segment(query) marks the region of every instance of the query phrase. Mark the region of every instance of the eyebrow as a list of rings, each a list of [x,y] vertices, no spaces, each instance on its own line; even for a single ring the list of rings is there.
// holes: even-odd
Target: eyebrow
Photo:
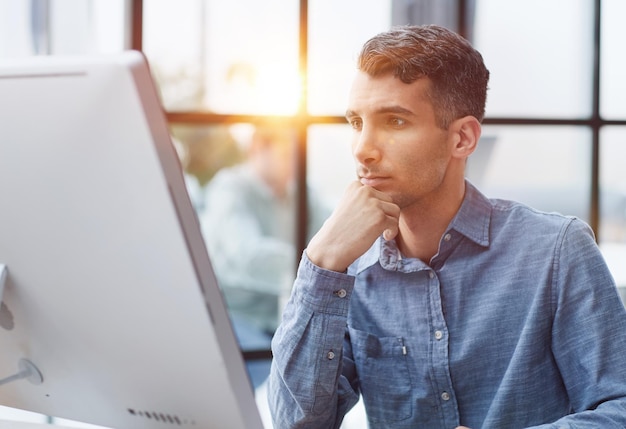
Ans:
[[[374,111],[374,114],[380,114],[393,113],[407,115],[415,115],[412,111],[398,105],[392,105],[390,106],[384,106],[379,108]],[[352,117],[359,116],[355,111],[348,109],[345,114],[345,117],[348,118]]]

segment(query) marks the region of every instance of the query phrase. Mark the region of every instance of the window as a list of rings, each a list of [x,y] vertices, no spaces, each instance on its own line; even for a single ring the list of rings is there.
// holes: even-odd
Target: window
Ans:
[[[127,8],[125,0],[35,0],[26,2],[0,2],[0,59],[33,55],[73,55],[118,52],[127,47],[128,34],[126,26]]]

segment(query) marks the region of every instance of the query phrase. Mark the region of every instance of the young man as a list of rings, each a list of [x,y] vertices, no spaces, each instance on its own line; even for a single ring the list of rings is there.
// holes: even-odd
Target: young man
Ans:
[[[358,179],[348,187],[344,198],[304,252],[292,296],[273,341],[274,357],[268,395],[276,428],[336,428],[361,394],[371,428],[483,429],[550,428],[626,428],[626,312],[589,227],[577,218],[539,212],[516,202],[488,199],[464,178],[466,161],[479,142],[489,74],[479,53],[458,35],[437,26],[398,27],[367,41],[361,53],[346,116],[354,130],[352,144]]]

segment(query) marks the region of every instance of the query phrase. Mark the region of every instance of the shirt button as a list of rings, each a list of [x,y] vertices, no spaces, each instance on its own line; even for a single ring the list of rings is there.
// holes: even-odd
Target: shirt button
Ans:
[[[441,398],[445,401],[451,400],[450,399],[450,394],[448,392],[444,392],[441,394]]]
[[[331,360],[335,358],[335,354],[332,350],[327,353],[327,357],[330,361]]]
[[[347,293],[345,289],[341,289],[339,290],[334,292],[334,294],[340,298],[342,298],[346,297]]]
[[[435,339],[440,340],[442,339],[443,335],[442,331],[438,330],[434,332]]]
[[[451,236],[452,237],[450,233],[446,233],[448,234],[445,234],[443,238],[446,242],[451,240]]]
[[[429,276],[432,280],[435,276],[435,275],[431,270],[429,273]]]

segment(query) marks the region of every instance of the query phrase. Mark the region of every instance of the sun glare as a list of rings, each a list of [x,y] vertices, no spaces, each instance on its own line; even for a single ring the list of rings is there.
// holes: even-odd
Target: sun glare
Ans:
[[[273,115],[292,115],[297,113],[301,98],[302,86],[300,76],[293,66],[279,63],[268,64],[245,62],[232,62],[224,75],[224,80],[215,86],[216,91],[211,93],[216,110],[223,110],[230,113],[234,112],[250,114]]]
[[[289,69],[285,67],[275,66],[260,68],[256,85],[251,88],[254,94],[258,104],[258,113],[280,115],[289,115],[297,113],[302,91],[302,85],[300,77],[297,73],[290,73]]]

